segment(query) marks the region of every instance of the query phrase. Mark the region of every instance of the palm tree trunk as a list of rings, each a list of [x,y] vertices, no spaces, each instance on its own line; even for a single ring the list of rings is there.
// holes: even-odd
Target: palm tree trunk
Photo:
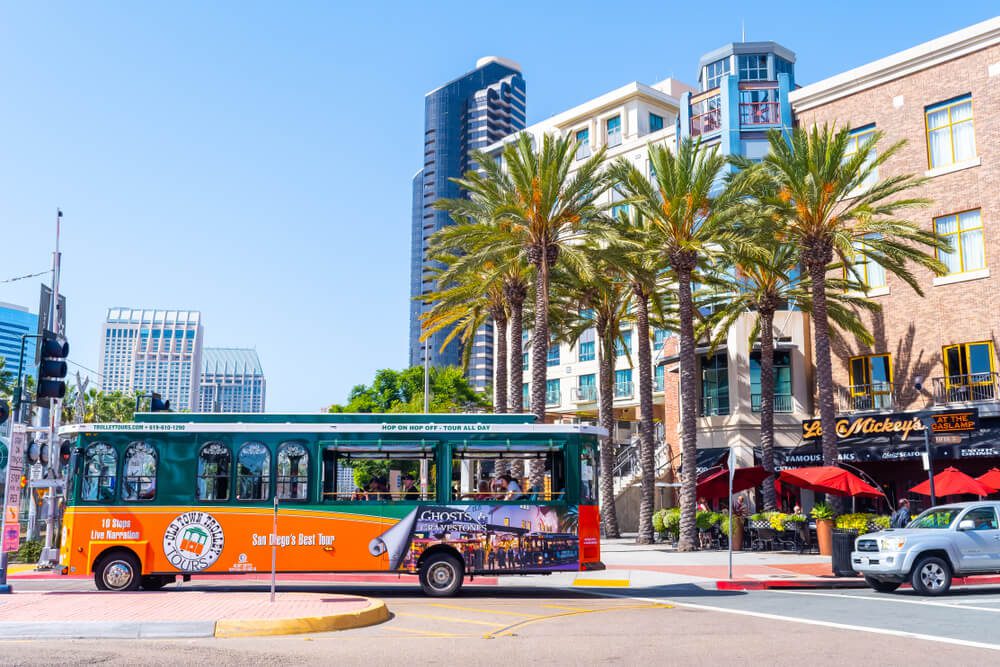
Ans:
[[[816,373],[820,418],[822,433],[822,449],[824,465],[835,465],[838,459],[837,438],[835,427],[834,383],[833,379],[829,327],[825,289],[827,262],[809,262],[808,267],[811,282],[812,304],[812,316],[816,349],[815,354]]]
[[[520,298],[508,294],[508,304],[510,311],[510,322],[509,326],[510,334],[509,369],[509,410],[513,413],[520,413],[524,411],[523,398],[523,344],[522,339],[524,294],[520,293]]]
[[[693,301],[691,287],[692,266],[683,265],[679,262],[673,262],[677,274],[680,335],[679,348],[681,400],[681,440],[682,462],[681,485],[681,512],[678,551],[692,551],[697,549],[695,516],[696,512],[697,457],[697,414],[695,341],[693,323]]]
[[[547,248],[543,247],[539,251],[540,258],[535,262],[536,270],[534,328],[532,338],[532,377],[530,390],[531,404],[531,411],[536,417],[538,423],[544,423],[545,418],[547,367],[547,356],[549,345],[548,309],[549,293],[549,265]],[[544,461],[532,459],[528,464],[530,489],[539,490],[543,487]]]
[[[507,349],[507,337],[508,323],[506,317],[495,317],[494,321],[496,328],[494,343],[495,354],[494,359],[495,374],[494,385],[494,413],[503,414],[507,412],[508,383],[507,370],[508,366]]]
[[[759,312],[761,352],[760,369],[761,400],[760,407],[760,438],[762,466],[769,474],[763,483],[762,491],[764,508],[767,512],[777,509],[774,468],[774,374],[773,326],[774,309],[762,307]]]
[[[614,481],[614,451],[615,445],[613,439],[614,426],[613,403],[613,361],[615,357],[613,340],[608,339],[613,335],[608,324],[599,317],[596,323],[598,337],[600,341],[599,358],[599,425],[608,432],[608,436],[602,439],[600,446],[600,511],[606,538],[619,538],[620,533],[615,506]]]
[[[650,544],[654,542],[652,519],[654,508],[655,478],[655,447],[653,431],[653,421],[651,355],[648,310],[648,296],[642,286],[637,284],[632,286],[635,298],[636,312],[639,394],[639,433],[640,437],[639,456],[641,471],[641,495],[639,507],[637,544]]]

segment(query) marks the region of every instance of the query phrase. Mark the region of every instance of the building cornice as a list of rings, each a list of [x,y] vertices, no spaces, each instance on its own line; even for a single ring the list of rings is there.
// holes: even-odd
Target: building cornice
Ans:
[[[987,48],[1000,43],[1000,17],[996,17],[974,25],[803,87],[790,93],[789,98],[795,112],[805,111],[892,81]]]

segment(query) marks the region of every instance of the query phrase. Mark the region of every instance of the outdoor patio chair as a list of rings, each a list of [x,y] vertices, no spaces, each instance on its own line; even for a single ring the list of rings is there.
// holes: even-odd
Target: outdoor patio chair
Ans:
[[[777,537],[776,531],[772,528],[756,528],[751,546],[752,550],[760,551],[767,550],[772,550]]]

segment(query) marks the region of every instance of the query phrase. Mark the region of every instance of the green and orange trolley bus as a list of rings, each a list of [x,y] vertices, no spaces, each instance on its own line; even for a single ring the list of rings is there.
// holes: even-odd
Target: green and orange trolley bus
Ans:
[[[537,424],[531,415],[385,414],[251,415],[140,413],[133,424],[76,424],[59,432],[72,443],[60,555],[63,573],[92,574],[99,590],[157,590],[180,576],[270,572],[274,553],[278,573],[389,572],[416,574],[427,595],[444,596],[456,593],[467,576],[506,574],[543,574],[557,571],[601,569],[597,499],[597,451],[600,428],[573,424]]]

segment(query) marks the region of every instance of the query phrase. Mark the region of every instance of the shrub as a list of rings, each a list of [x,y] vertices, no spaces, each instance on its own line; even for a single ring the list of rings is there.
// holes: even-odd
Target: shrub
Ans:
[[[875,516],[872,522],[875,528],[879,530],[885,530],[890,528],[891,524],[891,516],[887,515],[879,515]]]
[[[666,532],[666,529],[664,521],[666,510],[662,509],[655,512],[652,517],[652,522],[653,530],[657,533],[662,533]]]
[[[16,553],[16,561],[23,563],[36,563],[39,559],[44,545],[41,541],[35,540],[28,540],[22,544]]]
[[[867,532],[868,522],[874,516],[866,513],[851,513],[842,515],[837,517],[835,523],[835,528],[843,530],[856,530],[859,534]]]
[[[696,525],[699,530],[710,530],[716,520],[714,517],[715,513],[710,511],[700,511],[696,513]]]
[[[663,521],[665,530],[670,535],[675,537],[679,535],[680,517],[680,508],[675,507],[664,511]]]
[[[816,503],[810,512],[810,514],[813,518],[818,520],[833,519],[835,515],[832,508],[826,503]]]

